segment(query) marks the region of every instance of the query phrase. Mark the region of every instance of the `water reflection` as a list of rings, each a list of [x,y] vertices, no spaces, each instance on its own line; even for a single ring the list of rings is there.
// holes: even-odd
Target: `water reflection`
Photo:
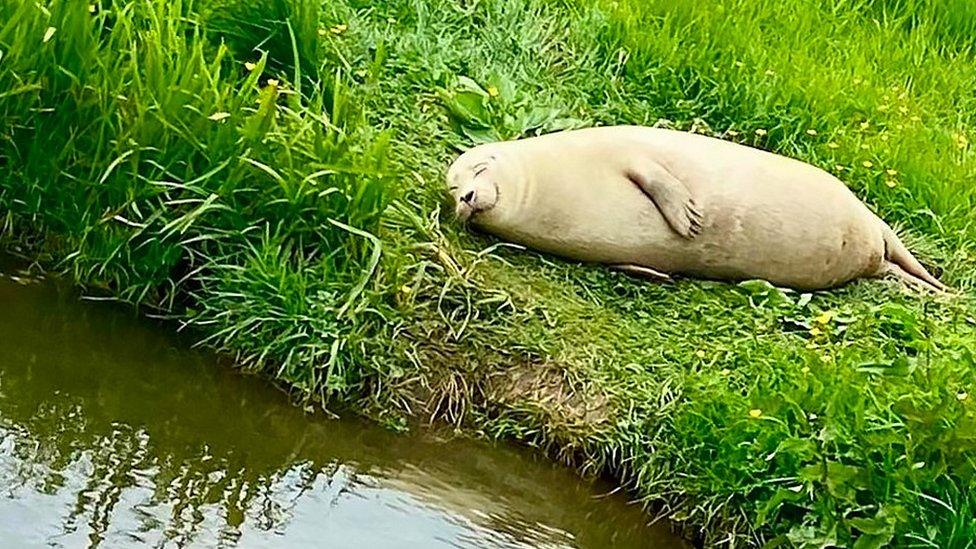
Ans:
[[[187,351],[183,341],[164,335],[170,328],[151,325],[112,305],[79,303],[71,294],[48,283],[7,276],[0,279],[0,546],[143,546],[432,547],[666,547],[681,546],[660,528],[647,528],[642,512],[617,497],[596,497],[609,487],[580,481],[569,472],[514,449],[424,435],[398,436],[353,419],[335,421],[305,414],[264,382],[236,374],[206,353]]]

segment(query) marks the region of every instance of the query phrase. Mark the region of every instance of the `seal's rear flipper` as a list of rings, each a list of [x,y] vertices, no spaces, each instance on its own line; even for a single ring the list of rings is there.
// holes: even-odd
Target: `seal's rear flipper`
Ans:
[[[906,285],[912,288],[925,290],[941,294],[947,291],[945,286],[936,286],[925,280],[909,273],[897,264],[890,261],[885,261],[882,267],[882,271],[883,275],[892,275],[899,279]]]
[[[882,226],[885,249],[884,256],[886,261],[881,268],[881,274],[894,274],[912,286],[920,285],[937,293],[949,292],[949,288],[929,273],[911,253],[889,226],[879,219]]]
[[[660,282],[671,282],[674,280],[668,275],[647,267],[630,264],[619,264],[615,265],[610,265],[612,269],[618,270],[632,276],[653,280]]]

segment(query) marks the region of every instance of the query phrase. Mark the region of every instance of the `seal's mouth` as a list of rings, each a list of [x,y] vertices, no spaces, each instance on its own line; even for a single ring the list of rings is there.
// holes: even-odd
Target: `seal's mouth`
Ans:
[[[499,194],[497,184],[492,182],[490,186],[481,185],[479,187],[468,189],[457,197],[455,208],[455,214],[457,218],[463,222],[466,222],[476,215],[492,209],[497,203]]]
[[[455,214],[458,219],[462,222],[466,222],[476,213],[474,209],[469,205],[465,203],[459,201],[455,208]]]

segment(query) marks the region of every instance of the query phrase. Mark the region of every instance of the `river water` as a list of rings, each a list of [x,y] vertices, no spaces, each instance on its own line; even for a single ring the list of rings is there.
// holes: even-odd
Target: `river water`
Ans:
[[[658,548],[685,547],[661,526],[647,526],[645,514],[603,483],[588,481],[527,451],[503,445],[491,445],[430,433],[398,435],[354,418],[332,419],[304,412],[265,381],[242,375],[207,353],[189,349],[186,341],[172,334],[172,327],[143,320],[114,304],[83,302],[72,291],[17,270],[7,262],[0,277],[0,547],[388,547],[645,547]]]

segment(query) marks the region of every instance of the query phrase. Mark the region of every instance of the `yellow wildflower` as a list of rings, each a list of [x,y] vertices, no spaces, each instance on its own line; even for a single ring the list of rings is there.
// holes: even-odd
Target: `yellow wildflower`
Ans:
[[[89,13],[95,13],[96,11],[96,6],[94,5],[89,5],[88,8]]]
[[[704,359],[706,355],[705,351],[701,350],[699,350],[695,353],[697,357],[701,359]]]
[[[488,95],[492,97],[497,97],[500,93],[497,87],[493,86],[488,86],[487,91]]]
[[[820,328],[816,327],[812,327],[809,331],[810,335],[815,337],[821,335],[823,332]]]
[[[862,162],[862,166],[863,166],[866,168],[871,168],[874,166],[872,161],[866,160]]]
[[[828,145],[828,147],[832,149],[836,149],[840,147],[839,146],[836,142],[829,142]]]
[[[819,134],[818,133],[815,129],[810,129],[806,130],[806,133],[811,136],[815,136]]]
[[[865,130],[869,128],[870,127],[870,123],[869,122],[865,120],[860,123],[860,129]]]
[[[802,373],[806,374],[810,372],[811,370],[808,366],[804,366],[801,370]]]
[[[749,412],[749,416],[752,418],[758,418],[762,416],[762,410],[760,409],[751,409]]]
[[[897,186],[897,182],[894,180],[889,179],[885,181],[885,185],[889,187],[890,188],[895,188],[893,187]]]
[[[333,34],[338,35],[339,35],[345,32],[348,28],[349,27],[345,24],[339,24],[334,26],[329,29]]]
[[[255,70],[257,65],[255,63],[251,62],[245,62],[244,67],[245,65],[246,70],[251,71]]]
[[[893,177],[897,175],[898,175],[898,171],[893,169],[887,169],[886,172],[888,175]]]
[[[830,311],[826,311],[815,317],[814,321],[821,324],[825,324],[829,323],[834,314]]]
[[[755,132],[756,135],[762,137],[762,136],[766,136],[768,132],[764,129],[760,128],[761,129],[756,129]]]

